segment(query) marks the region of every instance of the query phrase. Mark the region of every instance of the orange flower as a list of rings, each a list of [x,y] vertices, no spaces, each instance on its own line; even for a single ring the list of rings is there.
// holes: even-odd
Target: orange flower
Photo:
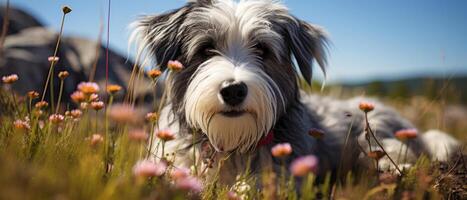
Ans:
[[[369,152],[367,154],[368,157],[373,159],[378,160],[385,156],[386,155],[383,151],[377,150]]]
[[[122,88],[121,86],[114,84],[110,85],[108,85],[107,88],[107,92],[111,94],[114,94],[120,91]]]
[[[69,72],[67,71],[61,71],[60,73],[59,71],[58,77],[62,80],[63,80],[69,76]]]
[[[417,129],[409,128],[411,129],[404,129],[400,130],[395,133],[395,137],[401,140],[412,139],[416,138],[418,136],[418,132]]]
[[[34,99],[39,97],[39,93],[35,91],[29,91],[27,94],[30,99]]]
[[[292,152],[292,148],[290,144],[288,143],[282,143],[278,144],[273,147],[272,146],[271,152],[274,157],[283,157],[291,154]]]
[[[41,102],[37,102],[35,105],[35,107],[39,109],[44,108],[48,106],[48,103],[45,101],[39,101]]]
[[[182,63],[176,60],[175,61],[171,60],[169,60],[167,66],[170,70],[177,72],[182,70],[184,67]]]
[[[175,134],[169,130],[158,130],[156,134],[156,136],[160,139],[164,141],[169,141],[175,139]]]
[[[19,130],[29,130],[30,128],[29,122],[27,121],[19,120],[15,120],[14,123],[14,127]]]
[[[91,82],[80,82],[82,83],[78,84],[78,90],[88,95],[93,94],[99,92],[99,87],[97,83]]]
[[[153,79],[154,79],[160,76],[162,73],[160,70],[156,69],[152,69],[147,72],[147,76]]]
[[[153,122],[157,120],[158,118],[158,114],[154,112],[149,112],[151,113],[147,113],[146,116],[146,120],[150,122]]]
[[[49,121],[55,124],[61,123],[64,119],[64,116],[59,114],[52,114],[51,116],[50,114]]]
[[[2,80],[4,84],[12,84],[18,80],[19,79],[18,75],[14,74],[10,74],[12,75],[4,76],[3,75]]]
[[[84,101],[85,101],[86,97],[85,97],[84,93],[83,93],[80,91],[76,91],[72,93],[71,96],[72,101],[74,101],[76,103],[80,103]]]
[[[92,147],[96,146],[104,141],[104,139],[102,135],[98,134],[93,134],[90,139],[91,146],[94,146]]]
[[[320,129],[315,128],[311,128],[313,129],[310,129],[308,133],[309,133],[309,135],[317,139],[322,139],[320,138],[324,137],[324,131]]]
[[[91,108],[97,111],[102,109],[103,107],[104,109],[104,102],[100,101],[96,101],[98,102],[91,102],[91,105],[90,103]]]
[[[367,112],[366,113],[371,111],[374,110],[375,105],[373,103],[367,102],[360,102],[359,106],[360,110],[365,111],[363,112]]]

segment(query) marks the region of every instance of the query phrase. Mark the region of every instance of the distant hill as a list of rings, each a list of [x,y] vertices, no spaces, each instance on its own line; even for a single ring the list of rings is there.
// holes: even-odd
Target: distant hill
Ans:
[[[432,100],[442,100],[448,103],[462,104],[467,105],[467,75],[458,76],[449,78],[423,77],[417,77],[395,80],[373,81],[361,83],[341,84],[337,84],[327,85],[322,93],[327,94],[338,91],[338,95],[345,96],[352,96],[364,94],[368,96],[374,96],[392,99],[398,99],[402,100],[414,96],[422,96]],[[312,91],[319,91],[321,86],[317,83],[314,83],[312,87]]]

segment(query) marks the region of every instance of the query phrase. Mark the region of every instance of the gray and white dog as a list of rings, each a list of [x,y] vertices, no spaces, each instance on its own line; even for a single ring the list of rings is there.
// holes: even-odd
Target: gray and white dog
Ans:
[[[297,81],[300,77],[310,82],[312,75],[312,64],[317,63],[324,72],[326,62],[326,35],[321,28],[296,18],[279,2],[271,0],[191,0],[184,7],[162,14],[143,17],[134,24],[133,40],[137,43],[139,52],[154,60],[164,70],[169,60],[178,60],[186,66],[183,70],[172,75],[167,82],[168,104],[163,110],[159,123],[160,128],[168,128],[177,133],[177,139],[167,143],[166,152],[175,154],[175,165],[189,167],[196,163],[204,165],[201,158],[208,157],[214,160],[213,167],[205,171],[208,175],[217,172],[220,162],[221,180],[231,184],[236,177],[248,168],[255,172],[266,166],[278,167],[281,161],[271,156],[271,147],[278,143],[290,143],[294,151],[287,159],[287,165],[297,157],[312,154],[319,158],[319,176],[329,171],[336,172],[342,159],[342,170],[349,170],[365,165],[358,144],[367,152],[370,148],[364,136],[364,114],[357,108],[361,99],[341,101],[330,98],[306,94],[300,91]],[[437,160],[446,160],[455,150],[458,142],[448,135],[439,131],[430,131],[421,135],[408,145],[394,138],[394,131],[415,127],[391,109],[371,100],[376,104],[375,110],[369,113],[370,124],[386,151],[401,166],[411,166],[419,155],[426,154]],[[321,130],[326,134],[322,139],[316,139],[308,134],[310,129]],[[385,156],[378,164],[381,169],[395,169]],[[402,147],[402,153],[408,148],[407,159],[398,158]],[[206,156],[206,143],[210,146],[213,153]],[[373,150],[379,148],[373,139],[370,146]],[[350,137],[343,151],[344,142],[348,132]]]

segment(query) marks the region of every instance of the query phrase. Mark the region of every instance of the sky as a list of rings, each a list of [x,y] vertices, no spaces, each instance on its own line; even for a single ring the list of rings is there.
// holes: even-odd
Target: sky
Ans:
[[[387,80],[418,76],[434,76],[446,78],[460,74],[467,75],[467,0],[452,0],[446,1],[436,0],[288,0],[282,0],[294,16],[323,27],[328,32],[331,43],[329,51],[329,63],[326,81],[333,82],[355,83],[376,80]],[[97,39],[101,20],[106,17],[108,0],[10,0],[12,5],[26,10],[37,16],[39,20],[55,30],[59,30],[62,5],[68,5],[74,10],[67,16],[64,30],[65,34],[93,39]],[[130,33],[129,24],[143,14],[155,14],[177,8],[184,4],[186,0],[111,0],[110,47],[123,55],[128,55],[128,37]],[[315,73],[318,79],[322,78],[321,73]]]

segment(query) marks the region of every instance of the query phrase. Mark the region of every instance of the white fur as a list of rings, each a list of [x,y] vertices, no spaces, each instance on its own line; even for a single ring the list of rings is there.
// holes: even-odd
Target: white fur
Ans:
[[[236,62],[236,60],[225,56],[216,56],[199,66],[188,86],[184,101],[187,121],[192,127],[201,129],[208,137],[213,146],[219,151],[229,151],[238,148],[239,151],[244,152],[250,149],[263,136],[271,129],[276,120],[277,109],[276,100],[282,98],[275,95],[280,93],[273,81],[262,71],[255,64],[255,59],[247,63],[248,58],[239,57],[242,62]],[[248,94],[244,102],[240,106],[233,108],[225,104],[219,94],[222,83],[231,80],[245,82],[248,88]],[[226,117],[219,112],[225,112],[231,110],[240,110],[247,111],[247,113],[237,117]]]

